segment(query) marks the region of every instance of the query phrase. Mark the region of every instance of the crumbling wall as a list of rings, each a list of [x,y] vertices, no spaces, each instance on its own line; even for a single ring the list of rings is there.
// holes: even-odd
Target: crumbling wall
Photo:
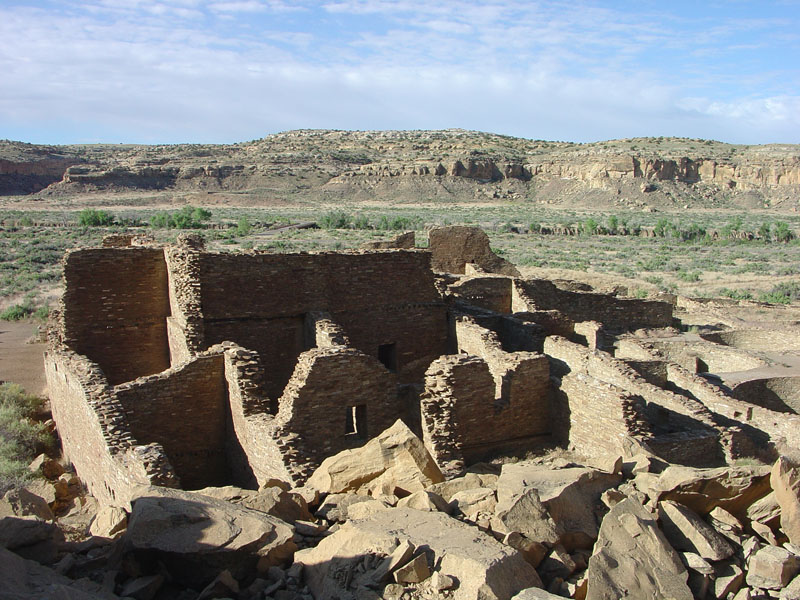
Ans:
[[[162,447],[157,444],[140,444],[131,432],[124,411],[108,384],[104,374],[97,365],[84,357],[64,348],[49,350],[45,356],[45,370],[53,415],[56,421],[64,455],[74,466],[91,493],[102,504],[124,506],[129,502],[131,489],[137,485],[155,484],[170,487],[178,487],[179,481]]]
[[[549,438],[551,432],[549,367],[545,356],[529,353],[507,354],[503,360],[490,352],[486,352],[487,360],[479,356],[467,354],[445,356],[433,362],[426,373],[425,388],[420,401],[424,439],[428,439],[435,457],[439,455],[444,463],[473,462],[499,451],[513,451],[523,446],[528,448]],[[478,341],[474,350],[481,352]]]
[[[512,278],[495,276],[493,277],[475,277],[465,278],[447,287],[448,291],[456,297],[472,305],[501,314],[511,314],[512,302]]]
[[[647,344],[659,351],[664,358],[693,372],[702,372],[721,373],[753,369],[768,365],[765,361],[746,352],[709,342],[699,341],[652,341]],[[635,345],[638,341],[620,344],[620,352],[625,353],[631,345]]]
[[[618,387],[582,373],[571,373],[559,379],[555,395],[554,418],[554,438],[571,447],[578,453],[585,456],[624,455],[631,453],[633,444],[647,445],[652,439],[651,429],[644,415],[644,402],[641,398]]]
[[[190,262],[195,268],[190,300],[201,309],[203,345],[210,345],[230,340],[244,347],[258,351],[267,370],[265,385],[268,396],[278,397],[290,378],[299,355],[310,347],[305,334],[306,313],[324,311],[346,332],[354,347],[377,358],[381,346],[394,345],[398,378],[402,382],[420,382],[428,363],[446,350],[447,334],[446,308],[435,287],[429,266],[430,254],[420,251],[393,251],[307,254],[258,254],[236,255],[196,253]]]
[[[395,376],[381,365],[376,359],[354,349],[340,346],[309,349],[300,355],[294,372],[278,404],[275,436],[282,445],[284,462],[294,481],[302,481],[327,457],[346,449],[363,445],[368,439],[390,427],[398,418],[397,382]]]
[[[167,273],[163,249],[131,247],[92,249],[68,252],[63,260],[65,288],[62,301],[61,320],[57,325],[57,333],[68,348],[98,364],[112,385],[161,371],[169,367],[170,361],[166,325],[166,319],[170,314],[167,283]]]
[[[224,357],[218,352],[196,357],[190,361],[156,375],[140,379],[117,386],[114,392],[125,414],[130,430],[139,442],[149,443],[154,442],[163,446],[185,490],[231,483],[227,462],[226,439],[227,403],[227,387],[224,377]]]
[[[431,267],[434,271],[444,273],[465,274],[465,263],[476,263],[485,273],[496,273],[516,277],[521,275],[514,265],[492,252],[487,234],[481,228],[464,226],[433,227],[428,233],[428,247],[432,255]]]
[[[734,398],[778,412],[785,412],[800,414],[800,377],[773,377],[744,381],[738,384],[731,390],[731,394]]]
[[[607,329],[629,330],[648,327],[667,327],[672,325],[672,305],[665,302],[627,298],[621,298],[593,292],[567,291],[556,286],[553,282],[543,279],[514,279],[513,312],[558,310],[574,322],[598,321]]]
[[[654,437],[696,431],[696,436],[685,435],[684,445],[680,446],[681,455],[661,455],[670,461],[697,466],[707,466],[724,462],[724,450],[720,443],[720,439],[726,428],[718,425],[712,412],[699,401],[654,386],[623,362],[601,351],[594,351],[560,337],[552,336],[545,340],[544,351],[551,359],[551,369],[557,374],[562,376],[568,373],[582,373],[616,386],[643,399],[645,403],[645,414],[653,429]],[[709,452],[708,435],[717,440],[714,452]],[[666,444],[662,446],[666,452],[675,446]],[[692,446],[691,439],[697,439],[697,446]],[[659,442],[654,438],[651,445]]]

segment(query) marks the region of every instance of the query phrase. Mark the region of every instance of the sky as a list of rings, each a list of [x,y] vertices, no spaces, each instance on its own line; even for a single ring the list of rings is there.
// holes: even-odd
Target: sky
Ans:
[[[386,0],[0,0],[0,138],[36,143],[234,143],[292,129],[470,129],[535,139],[587,142],[631,137],[670,136],[713,139],[733,143],[800,143],[800,0],[768,1],[727,0],[662,1]]]

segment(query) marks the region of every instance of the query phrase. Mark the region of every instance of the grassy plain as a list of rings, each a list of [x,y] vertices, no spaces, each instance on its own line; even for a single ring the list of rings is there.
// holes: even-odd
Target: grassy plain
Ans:
[[[674,213],[565,211],[528,206],[524,203],[488,204],[431,203],[390,207],[375,205],[339,205],[316,208],[302,206],[261,209],[212,206],[197,221],[168,218],[178,216],[178,210],[110,207],[89,219],[85,210],[0,211],[0,318],[42,316],[60,292],[60,259],[67,248],[98,245],[104,235],[117,232],[147,233],[163,243],[174,239],[183,230],[176,227],[186,225],[205,236],[209,249],[234,252],[254,250],[273,252],[317,251],[356,248],[367,240],[386,239],[404,230],[417,230],[417,245],[425,246],[425,229],[431,225],[468,224],[481,226],[488,232],[494,250],[521,267],[527,275],[575,278],[597,283],[624,282],[631,295],[643,296],[662,291],[705,297],[720,296],[776,302],[798,301],[800,294],[800,240],[776,241],[775,234],[781,223],[792,232],[800,230],[800,217],[785,214],[704,212]],[[763,234],[752,240],[711,239],[702,232],[725,229]],[[660,229],[664,237],[598,234],[603,228],[633,230],[644,227]],[[540,227],[573,226],[584,232],[573,236],[536,233]],[[292,229],[285,225],[316,221],[319,229]],[[680,239],[688,232],[693,232],[693,239]]]

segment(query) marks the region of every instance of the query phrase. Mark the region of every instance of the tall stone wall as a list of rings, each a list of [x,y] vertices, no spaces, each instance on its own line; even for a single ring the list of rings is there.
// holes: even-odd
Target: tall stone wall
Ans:
[[[185,490],[231,483],[227,462],[226,441],[226,424],[228,416],[227,385],[224,376],[224,357],[219,353],[196,357],[188,362],[154,376],[143,378],[117,386],[114,391],[124,411],[131,432],[140,443],[157,443],[162,444]]]
[[[513,312],[524,312],[558,310],[574,322],[591,321],[598,321],[607,329],[624,330],[651,327],[655,328],[672,326],[672,305],[664,302],[626,298],[619,298],[600,293],[563,290],[550,281],[543,279],[514,279]]]
[[[133,247],[93,249],[68,252],[64,260],[64,279],[65,287],[59,332],[62,341],[71,349],[97,363],[112,385],[161,371],[169,367],[170,363],[166,324],[166,319],[170,314],[166,266],[163,249]]]
[[[398,403],[396,377],[375,359],[355,349],[341,346],[308,349],[299,357],[296,368],[278,404],[275,436],[283,451],[284,463],[294,481],[301,482],[327,457],[346,449],[361,446],[368,440],[391,426],[403,412]]]
[[[446,306],[435,287],[430,265],[430,254],[422,251],[359,252],[306,254],[210,254],[187,248],[167,250],[176,340],[184,330],[189,353],[229,340],[258,352],[266,369],[265,390],[273,398],[279,397],[292,374],[299,355],[314,345],[305,331],[306,315],[313,312],[326,312],[346,333],[354,347],[377,358],[381,346],[393,346],[398,378],[403,383],[420,382],[429,363],[446,350],[447,338]]]
[[[552,428],[550,419],[549,374],[546,357],[527,353],[510,354],[507,362],[493,375],[489,363],[481,357],[465,354],[444,356],[433,362],[426,373],[425,388],[420,401],[423,429],[423,436],[440,465],[453,469],[460,461],[475,462],[496,452],[513,451],[522,446],[528,447],[549,439]]]
[[[443,273],[464,274],[466,263],[474,263],[484,272],[501,274],[517,277],[521,276],[515,266],[496,254],[491,250],[488,235],[478,227],[458,226],[434,227],[428,234],[428,246],[432,256],[431,266],[434,271]]]

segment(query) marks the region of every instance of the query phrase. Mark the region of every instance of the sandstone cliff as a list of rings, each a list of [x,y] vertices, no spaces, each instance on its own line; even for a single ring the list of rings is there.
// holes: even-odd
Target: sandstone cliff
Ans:
[[[800,187],[800,145],[745,146],[682,138],[642,138],[583,144],[524,139],[459,130],[362,132],[303,130],[277,134],[255,141],[230,145],[118,146],[38,146],[0,141],[0,195],[30,194],[65,195],[136,190],[223,191],[247,192],[256,199],[312,199],[316,198],[401,201],[450,200],[531,200],[550,204],[606,206],[743,207],[797,210]]]

